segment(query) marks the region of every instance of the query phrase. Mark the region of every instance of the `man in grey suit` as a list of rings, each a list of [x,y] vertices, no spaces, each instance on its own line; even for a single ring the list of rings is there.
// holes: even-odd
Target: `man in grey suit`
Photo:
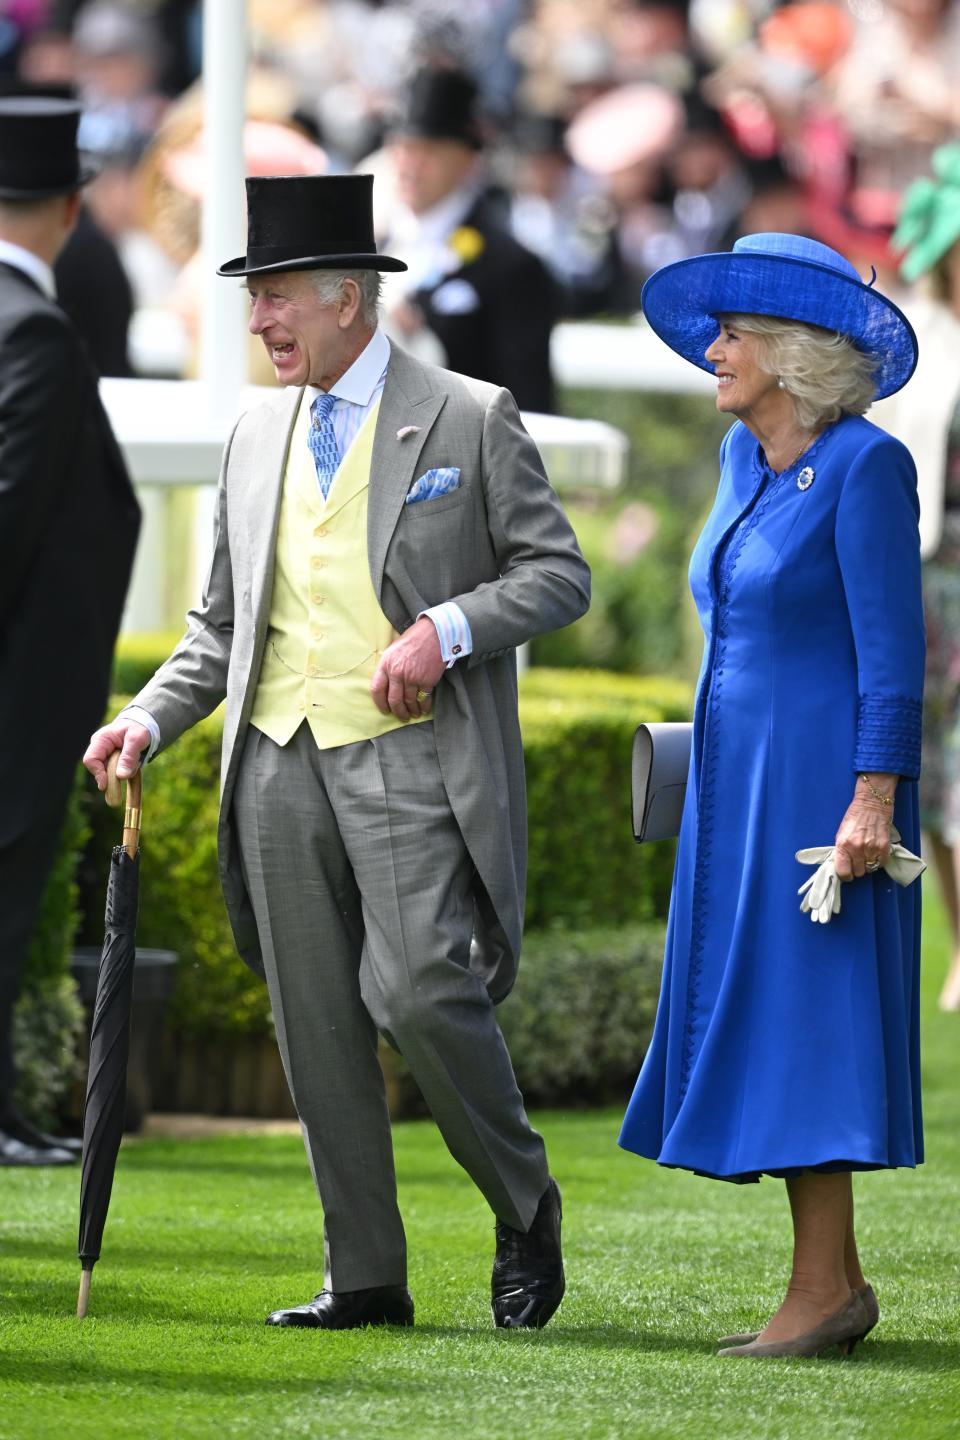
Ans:
[[[267,1324],[333,1328],[413,1321],[386,1103],[377,1053],[378,1030],[404,1055],[452,1154],[472,1177],[497,1216],[492,1295],[495,1322],[504,1327],[544,1325],[563,1297],[559,1192],[548,1171],[542,1140],[530,1126],[493,1008],[514,982],[521,938],[526,858],[525,803],[514,650],[531,636],[574,621],[589,605],[589,572],[508,391],[418,363],[390,345],[377,327],[378,272],[402,263],[375,252],[369,176],[248,179],[248,252],[219,271],[247,277],[253,333],[261,335],[285,391],[240,419],[224,452],[214,553],[205,591],[180,644],[127,711],[93,736],[84,761],[103,788],[105,760],[120,748],[122,775],[226,700],[219,849],[224,893],[240,953],[268,982],[279,1044],[325,1216],[325,1288],[312,1301],[273,1312]]]

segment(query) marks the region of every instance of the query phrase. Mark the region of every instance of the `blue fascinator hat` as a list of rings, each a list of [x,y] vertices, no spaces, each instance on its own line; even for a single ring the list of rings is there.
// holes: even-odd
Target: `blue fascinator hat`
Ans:
[[[652,274],[642,290],[641,305],[649,325],[669,347],[705,371],[714,372],[704,353],[719,333],[719,314],[755,314],[805,322],[841,333],[876,361],[876,400],[889,396],[904,386],[917,366],[918,342],[909,321],[895,304],[861,280],[853,266],[837,252],[822,243],[794,234],[760,233],[740,238],[730,252],[705,254],[669,264]]]

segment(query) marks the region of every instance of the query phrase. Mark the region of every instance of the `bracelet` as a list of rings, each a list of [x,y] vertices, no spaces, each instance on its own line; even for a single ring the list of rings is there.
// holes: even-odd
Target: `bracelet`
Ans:
[[[882,804],[888,807],[892,807],[894,803],[894,796],[889,796],[885,795],[881,792],[871,783],[866,774],[861,773],[857,776],[865,785],[873,797]]]

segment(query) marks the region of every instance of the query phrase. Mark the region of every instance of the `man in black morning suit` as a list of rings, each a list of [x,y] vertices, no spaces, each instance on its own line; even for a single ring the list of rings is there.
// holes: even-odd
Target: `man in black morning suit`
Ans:
[[[52,264],[77,221],[80,188],[90,176],[81,169],[75,142],[80,108],[68,100],[24,96],[0,99],[0,1165],[61,1164],[76,1159],[73,1148],[38,1131],[18,1112],[13,1100],[15,1077],[11,1049],[11,1018],[46,878],[55,853],[76,766],[89,733],[100,723],[106,707],[111,661],[136,544],[140,514],[124,464],[98,396],[97,377],[78,334],[56,302]]]
[[[443,355],[434,357],[451,370],[510,389],[520,409],[551,413],[555,407],[550,362],[550,336],[560,310],[560,290],[542,261],[512,237],[506,216],[484,188],[476,92],[472,79],[462,73],[428,68],[415,75],[403,114],[392,128],[387,150],[399,205],[390,219],[388,246],[410,266],[405,275],[389,276],[384,301],[388,323],[401,344],[406,344],[418,325],[425,325],[441,344]]]

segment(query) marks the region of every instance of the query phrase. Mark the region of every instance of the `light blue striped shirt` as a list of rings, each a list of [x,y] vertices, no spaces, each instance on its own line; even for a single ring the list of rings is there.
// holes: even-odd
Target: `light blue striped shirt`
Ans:
[[[386,377],[390,356],[389,342],[381,330],[377,329],[368,344],[352,365],[328,391],[337,398],[331,410],[331,418],[342,462],[360,429],[381,396]],[[305,392],[304,402],[308,407],[325,392],[319,388],[308,385]]]
[[[390,359],[390,345],[384,333],[378,328],[365,348],[346,372],[335,382],[330,391],[337,398],[330,414],[341,458],[345,457],[357,434],[381,396]],[[465,614],[455,602],[449,601],[420,612],[431,619],[437,631],[442,657],[449,668],[472,652],[472,634]],[[144,725],[151,733],[151,742],[145,758],[150,761],[159,746],[160,732],[155,716],[136,705],[125,708],[122,713]],[[307,385],[304,403],[310,404],[324,391]]]

